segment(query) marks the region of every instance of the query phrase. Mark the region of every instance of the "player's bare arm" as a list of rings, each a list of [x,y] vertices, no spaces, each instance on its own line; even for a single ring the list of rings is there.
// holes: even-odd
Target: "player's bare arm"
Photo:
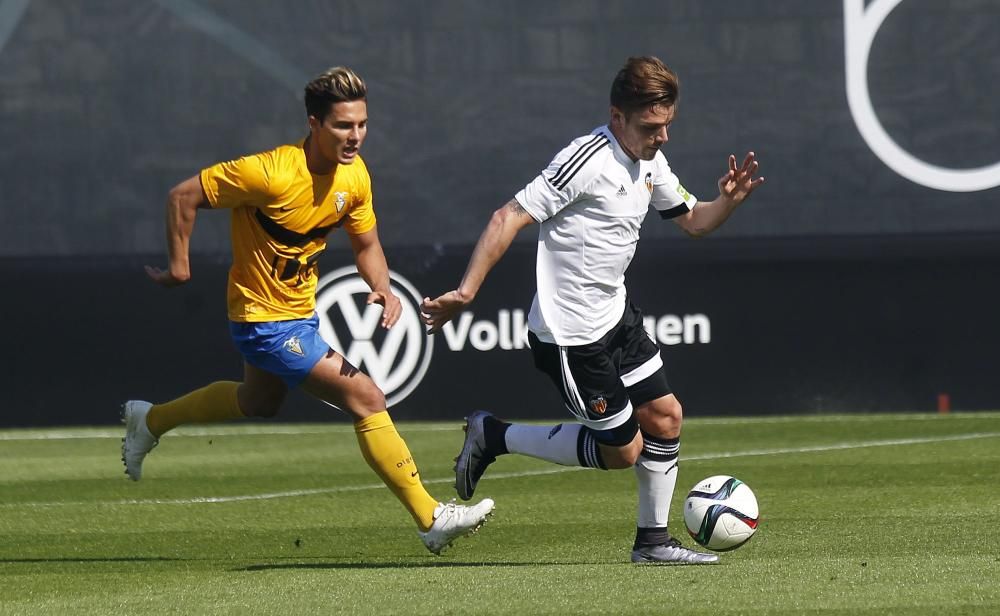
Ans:
[[[197,208],[209,206],[199,176],[195,175],[174,187],[169,193],[166,208],[166,234],[168,257],[167,269],[147,265],[144,270],[152,280],[166,287],[178,286],[188,281],[191,276],[189,258],[189,244],[196,217]]]
[[[516,200],[512,199],[502,207],[495,211],[477,243],[464,276],[458,288],[442,295],[435,299],[424,298],[421,305],[422,321],[430,327],[429,333],[437,332],[447,322],[453,318],[467,305],[473,301],[487,274],[505,253],[519,231],[535,221]]]
[[[383,306],[383,311],[381,323],[382,327],[389,329],[397,322],[401,314],[401,304],[399,298],[391,292],[389,271],[384,253],[377,232],[377,228],[373,227],[370,231],[357,235],[349,234],[352,248],[354,252],[356,265],[360,274],[372,290],[367,299],[367,304],[375,303]]]
[[[754,152],[749,152],[738,168],[734,154],[729,156],[727,172],[718,181],[720,195],[713,202],[699,202],[696,207],[686,214],[673,220],[689,235],[699,237],[710,233],[723,224],[737,207],[745,201],[756,188],[764,182],[764,177],[754,177],[758,170],[759,165]]]

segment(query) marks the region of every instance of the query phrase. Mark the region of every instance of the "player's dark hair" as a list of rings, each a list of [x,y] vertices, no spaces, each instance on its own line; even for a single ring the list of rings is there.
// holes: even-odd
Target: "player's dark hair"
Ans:
[[[675,105],[679,97],[679,80],[676,74],[657,58],[651,56],[629,57],[623,68],[618,72],[611,86],[610,103],[627,115],[654,105],[669,107]]]
[[[351,68],[337,66],[329,69],[308,83],[305,88],[305,104],[307,115],[314,117],[322,122],[329,113],[334,103],[361,100],[366,100],[367,90],[365,83]]]

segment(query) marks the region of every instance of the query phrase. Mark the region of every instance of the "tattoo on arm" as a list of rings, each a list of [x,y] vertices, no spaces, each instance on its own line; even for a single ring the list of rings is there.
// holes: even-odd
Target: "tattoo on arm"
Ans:
[[[517,216],[528,216],[526,211],[516,200],[512,200],[507,203],[506,208],[513,214]]]

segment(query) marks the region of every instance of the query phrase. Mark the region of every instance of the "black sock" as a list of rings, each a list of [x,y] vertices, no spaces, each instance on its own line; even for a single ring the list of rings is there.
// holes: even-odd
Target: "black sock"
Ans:
[[[487,448],[493,455],[501,455],[509,453],[505,439],[506,432],[510,424],[491,416],[484,417],[483,425],[484,437]]]
[[[667,528],[663,527],[657,528],[647,528],[637,527],[636,532],[636,536],[633,549],[643,546],[658,545],[667,543],[670,538]]]

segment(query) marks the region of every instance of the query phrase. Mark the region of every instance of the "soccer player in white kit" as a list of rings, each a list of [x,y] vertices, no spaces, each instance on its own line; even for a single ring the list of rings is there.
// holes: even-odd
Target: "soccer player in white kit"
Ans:
[[[687,234],[698,237],[715,230],[763,182],[754,153],[748,153],[740,166],[730,154],[727,171],[718,181],[720,194],[713,202],[700,202],[681,185],[659,148],[667,141],[678,98],[678,77],[656,57],[630,57],[611,84],[610,121],[560,151],[545,170],[495,213],[480,237],[459,288],[422,303],[423,320],[435,332],[473,301],[487,274],[507,250],[518,231],[536,222],[539,226],[536,267],[536,292],[528,318],[529,340],[536,366],[550,377],[577,422],[548,426],[507,423],[482,410],[468,416],[465,441],[456,463],[456,488],[462,499],[470,499],[481,476],[498,455],[518,453],[564,465],[608,469],[634,468],[638,481],[637,531],[630,560],[640,563],[713,563],[719,557],[683,547],[667,530],[669,509],[676,483],[682,408],[667,382],[657,344],[644,331],[641,312],[628,300],[624,274],[634,255],[641,225],[651,204],[662,218],[674,220]]]

